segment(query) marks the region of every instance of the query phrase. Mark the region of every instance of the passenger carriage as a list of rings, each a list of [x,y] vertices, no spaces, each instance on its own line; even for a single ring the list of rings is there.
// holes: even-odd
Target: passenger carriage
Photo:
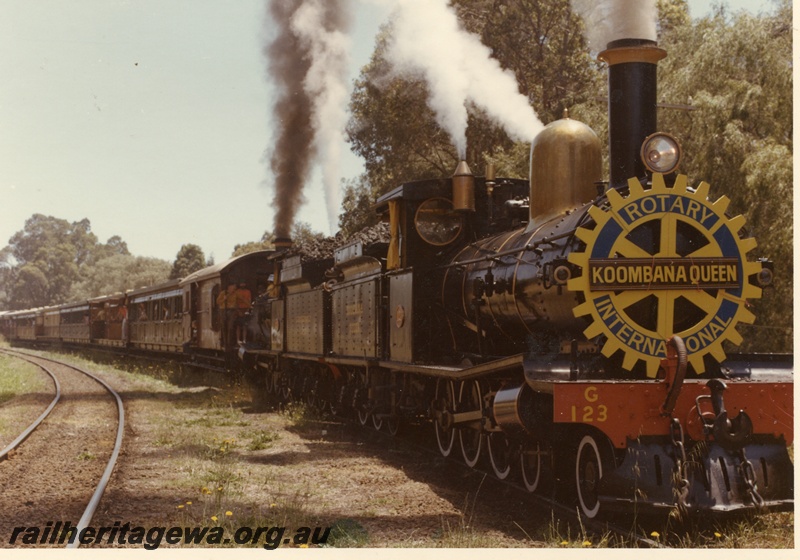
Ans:
[[[91,341],[89,306],[86,301],[62,305],[57,308],[59,315],[59,324],[58,331],[61,341],[67,343],[74,343],[85,344]],[[54,321],[56,319],[48,319]]]
[[[90,299],[89,301],[91,328],[91,337],[93,342],[104,346],[123,347],[127,345],[128,336],[127,305],[127,295],[121,293]]]
[[[135,348],[165,352],[182,352],[185,340],[183,329],[184,314],[183,293],[179,286],[179,280],[173,280],[156,286],[137,289],[129,292],[127,296],[130,346]]]
[[[192,310],[183,317],[182,327],[184,340],[190,347],[210,355],[220,351],[229,351],[236,348],[236,341],[225,335],[224,318],[217,303],[217,299],[230,283],[245,284],[253,298],[260,292],[266,290],[274,265],[267,259],[275,251],[258,251],[230,259],[195,272],[180,281],[184,308]]]

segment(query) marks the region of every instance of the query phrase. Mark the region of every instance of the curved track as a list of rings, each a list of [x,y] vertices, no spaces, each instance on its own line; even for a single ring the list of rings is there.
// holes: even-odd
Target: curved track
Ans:
[[[26,428],[24,429],[22,433],[4,448],[0,452],[0,461],[4,460],[24,442],[33,431],[35,431],[44,420],[52,411],[61,398],[61,387],[57,377],[51,370],[40,364],[34,364],[50,376],[54,384],[55,390],[55,395],[53,399],[40,416]],[[16,354],[10,352],[2,351],[5,355],[20,357]]]
[[[36,356],[15,351],[0,350],[4,353],[32,363],[42,368],[53,378],[57,388],[57,395],[42,415],[5,449],[1,453],[7,455],[10,450],[20,449],[20,445],[42,426],[44,421],[53,411],[60,402],[68,401],[75,410],[65,411],[65,417],[53,421],[54,425],[49,433],[42,436],[42,440],[37,442],[30,458],[24,457],[23,461],[35,462],[42,458],[37,454],[45,450],[70,458],[70,452],[60,447],[67,441],[73,444],[71,449],[79,449],[80,442],[72,441],[72,437],[79,429],[75,427],[76,423],[92,415],[80,405],[81,401],[92,402],[96,406],[103,407],[102,403],[97,403],[101,395],[84,384],[76,383],[75,379],[66,380],[71,374],[67,372],[71,370],[91,379],[113,397],[117,412],[117,427],[114,438],[114,445],[103,471],[77,525],[76,534],[89,525],[111,476],[121,449],[125,424],[125,412],[121,397],[112,387],[94,374],[70,364],[53,359]],[[52,508],[48,513],[52,517],[46,521],[42,518],[41,527],[48,521],[61,521],[54,517],[65,509],[71,513],[75,508],[60,506],[60,508]],[[57,491],[57,485],[52,484],[52,472],[46,477],[50,483],[41,488],[37,487],[37,491],[51,493],[50,488]],[[63,370],[58,374],[41,364],[41,361],[57,364]],[[106,431],[101,424],[99,434],[89,434],[97,441],[105,441]],[[62,400],[61,384],[56,377],[64,375],[65,387],[69,386],[69,390],[65,390]],[[56,495],[40,496],[40,502],[46,503],[57,498]],[[80,542],[76,539],[71,544],[67,544],[67,548],[77,548]],[[83,474],[84,468],[73,463],[72,468]],[[19,519],[17,521],[33,525],[33,520]],[[25,506],[36,505],[36,500],[27,500]],[[94,458],[84,447],[85,458]],[[68,471],[61,473],[65,478],[73,473]],[[51,470],[53,465],[48,464],[44,469]],[[24,455],[25,447],[22,446],[20,456]],[[70,494],[73,488],[67,488],[65,493]],[[17,470],[29,470],[24,465]],[[59,436],[61,440],[57,442],[51,441]],[[28,480],[36,480],[35,475]],[[67,431],[59,433],[58,429]],[[32,495],[37,493],[31,489]],[[80,431],[87,430],[81,427]]]

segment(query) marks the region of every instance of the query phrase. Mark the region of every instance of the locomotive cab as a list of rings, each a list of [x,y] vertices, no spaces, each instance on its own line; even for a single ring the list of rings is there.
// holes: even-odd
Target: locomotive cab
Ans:
[[[379,198],[373,208],[390,224],[391,239],[387,259],[388,284],[385,288],[387,313],[385,340],[387,360],[410,363],[434,363],[456,358],[452,355],[443,355],[443,350],[452,345],[441,338],[446,321],[439,298],[440,282],[443,271],[439,266],[449,261],[465,245],[497,232],[521,226],[527,221],[528,185],[525,180],[474,176],[463,161],[452,178],[406,183]],[[461,186],[468,181],[468,192]]]

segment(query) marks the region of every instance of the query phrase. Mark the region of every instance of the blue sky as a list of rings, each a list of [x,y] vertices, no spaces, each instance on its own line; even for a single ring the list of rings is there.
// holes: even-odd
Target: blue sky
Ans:
[[[0,248],[35,212],[75,221],[87,217],[101,241],[120,234],[134,254],[173,260],[182,243],[196,243],[220,262],[229,256],[235,244],[256,240],[272,226],[270,174],[263,157],[271,137],[270,108],[272,97],[261,52],[265,37],[264,0],[4,0],[0,5],[0,203]],[[357,6],[351,78],[355,78],[371,52],[376,31],[388,12],[374,0],[361,0]],[[318,172],[306,189],[307,202],[297,217],[327,234],[332,232],[327,221]],[[732,9],[769,10],[770,1],[734,0],[726,2]],[[344,178],[360,175],[362,162],[347,151],[343,165]],[[689,0],[693,17],[703,16],[714,2]]]

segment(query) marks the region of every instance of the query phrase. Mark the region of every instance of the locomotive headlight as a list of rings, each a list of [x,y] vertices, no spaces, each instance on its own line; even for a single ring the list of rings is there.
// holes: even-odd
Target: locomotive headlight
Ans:
[[[677,140],[672,136],[665,133],[655,133],[645,139],[642,146],[641,153],[641,157],[646,167],[652,172],[668,174],[676,170],[680,161],[681,155],[681,149]]]

